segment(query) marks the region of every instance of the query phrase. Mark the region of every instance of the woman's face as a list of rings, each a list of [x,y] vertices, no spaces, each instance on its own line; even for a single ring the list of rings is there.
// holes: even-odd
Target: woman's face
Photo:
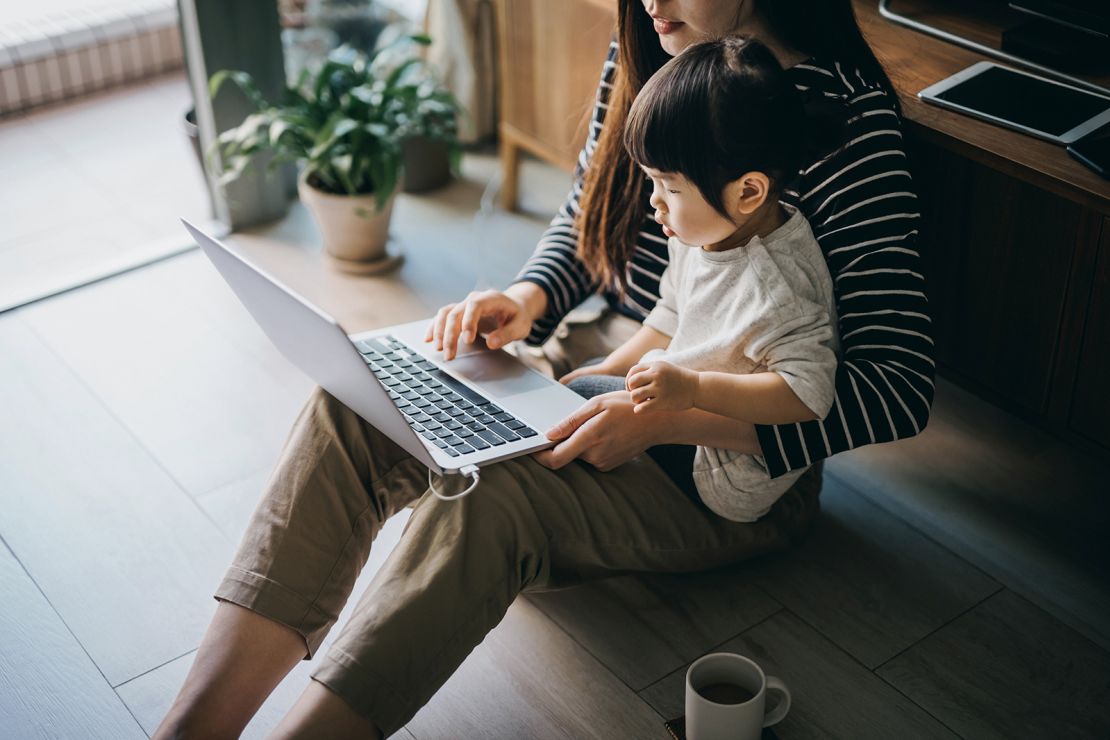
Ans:
[[[692,44],[708,39],[740,31],[752,8],[752,0],[641,0],[644,9],[652,18],[663,49],[673,57]]]

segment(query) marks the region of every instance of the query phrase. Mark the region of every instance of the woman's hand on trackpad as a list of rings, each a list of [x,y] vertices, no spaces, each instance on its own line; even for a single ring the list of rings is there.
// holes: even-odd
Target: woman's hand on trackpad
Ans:
[[[502,292],[493,290],[471,292],[463,301],[441,307],[427,329],[425,342],[435,342],[435,350],[443,352],[445,360],[451,360],[457,355],[459,342],[475,343],[480,335],[490,349],[499,349],[513,341],[526,337],[531,329],[532,317],[528,315],[523,304]]]

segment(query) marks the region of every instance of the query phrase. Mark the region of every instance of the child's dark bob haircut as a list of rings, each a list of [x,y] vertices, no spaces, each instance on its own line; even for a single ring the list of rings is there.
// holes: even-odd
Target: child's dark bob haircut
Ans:
[[[754,38],[730,37],[691,45],[652,76],[635,99],[628,116],[623,141],[632,159],[640,165],[660,171],[681,174],[698,188],[707,202],[728,218],[722,196],[726,185],[748,172],[757,171],[767,175],[777,193],[797,175],[804,155],[805,113],[801,98],[769,48]]]

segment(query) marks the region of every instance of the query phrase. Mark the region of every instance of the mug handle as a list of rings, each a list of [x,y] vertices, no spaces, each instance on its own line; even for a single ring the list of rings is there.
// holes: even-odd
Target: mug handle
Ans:
[[[773,693],[778,693],[780,697],[778,702],[773,709],[765,715],[763,727],[767,727],[778,723],[785,717],[789,710],[791,705],[791,695],[789,690],[786,686],[779,678],[772,676],[766,676],[766,693],[769,695]]]

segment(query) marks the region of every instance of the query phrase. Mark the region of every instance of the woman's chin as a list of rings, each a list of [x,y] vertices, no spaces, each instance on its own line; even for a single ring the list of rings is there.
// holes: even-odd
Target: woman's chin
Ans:
[[[687,48],[692,42],[683,31],[687,30],[683,27],[682,31],[676,33],[664,34],[659,34],[659,40],[662,48],[669,56],[676,56]]]

